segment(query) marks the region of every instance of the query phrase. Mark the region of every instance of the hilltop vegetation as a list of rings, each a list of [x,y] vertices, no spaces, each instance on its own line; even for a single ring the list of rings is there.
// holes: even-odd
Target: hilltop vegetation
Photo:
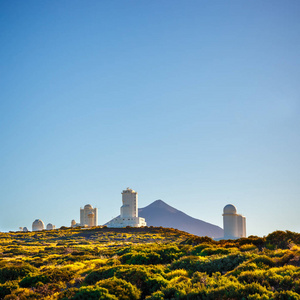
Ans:
[[[136,228],[114,229],[103,228],[81,229],[66,228],[58,230],[22,233],[0,233],[0,299],[71,299],[75,300],[94,299],[146,299],[150,300],[171,299],[300,299],[300,233],[276,231],[264,238],[252,237],[231,241],[215,241],[206,237],[199,237],[173,229],[159,228]]]

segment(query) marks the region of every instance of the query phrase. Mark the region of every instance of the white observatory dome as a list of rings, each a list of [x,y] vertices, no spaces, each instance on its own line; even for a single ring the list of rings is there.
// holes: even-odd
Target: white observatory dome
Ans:
[[[225,214],[236,214],[237,212],[237,210],[235,206],[231,204],[229,204],[225,206],[223,212]]]
[[[89,204],[88,204],[84,206],[84,209],[93,209],[93,207]]]
[[[46,227],[47,230],[51,230],[55,229],[55,226],[53,224],[49,223],[48,223]]]
[[[45,226],[42,220],[38,219],[37,219],[33,222],[32,227],[32,231],[37,231],[42,230],[46,227]]]

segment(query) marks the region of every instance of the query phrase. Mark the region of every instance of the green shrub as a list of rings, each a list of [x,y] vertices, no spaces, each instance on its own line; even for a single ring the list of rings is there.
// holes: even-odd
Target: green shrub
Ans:
[[[96,286],[97,287],[81,287],[78,291],[71,299],[72,300],[118,300],[118,298],[116,296],[109,294],[108,290],[104,288]]]
[[[231,271],[227,273],[234,276],[237,276],[241,274],[242,272],[247,271],[253,271],[257,269],[257,265],[253,262],[246,261],[244,262],[238,266],[232,271]]]
[[[184,276],[188,276],[188,272],[185,270],[181,269],[177,269],[172,271],[171,271],[166,274],[165,273],[165,278],[169,280],[170,280],[176,277]]]
[[[35,276],[29,276],[22,279],[19,284],[21,288],[22,287],[24,288],[31,287],[35,287],[38,283],[42,283],[45,284],[50,282],[50,278],[44,275],[37,275]]]
[[[70,281],[73,277],[76,271],[63,269],[64,270],[58,269],[51,269],[49,270],[48,270],[42,274],[34,276],[28,276],[22,279],[20,283],[18,284],[22,287],[34,287],[40,282],[44,284],[50,283],[50,282],[54,283],[61,282],[66,282]]]
[[[15,290],[10,294],[6,295],[4,298],[4,300],[18,300],[33,299],[31,300],[37,299],[41,299],[45,298],[43,297],[37,293],[29,289],[22,289],[18,288],[20,289]]]
[[[132,253],[124,254],[120,259],[121,263],[125,264],[129,264],[140,265],[158,264],[163,262],[161,256],[158,254],[154,252],[149,252],[151,253]]]
[[[241,273],[238,277],[238,279],[241,283],[248,284],[256,282],[264,286],[269,286],[269,284],[268,280],[265,279],[264,271],[262,270],[257,270],[255,271],[246,271]]]
[[[128,282],[124,280],[120,279],[113,277],[115,278],[106,279],[98,282],[97,285],[98,286],[102,287],[108,290],[110,294],[115,295],[118,299],[127,300],[136,300],[140,298],[141,292],[137,287]]]
[[[211,244],[202,243],[202,244],[196,246],[192,249],[191,254],[192,255],[200,255],[203,249],[210,248],[211,246]]]
[[[291,243],[298,244],[299,246],[300,242],[300,234],[298,233],[293,232],[289,231],[276,231],[274,232],[269,234],[266,238],[266,243],[268,243],[275,246],[276,250],[277,248],[284,249],[288,249]]]
[[[245,245],[241,245],[240,248],[241,251],[252,251],[257,249],[257,247],[255,245],[251,244],[243,244]]]
[[[270,267],[274,267],[275,265],[275,264],[272,258],[265,255],[260,255],[258,256],[252,260],[258,267],[260,267],[264,269]]]
[[[245,254],[231,254],[223,257],[210,257],[206,259],[201,259],[201,257],[194,256],[184,257],[173,263],[170,267],[172,269],[185,269],[192,272],[198,271],[201,272],[206,272],[209,274],[216,272],[225,272],[230,271],[237,267],[240,264],[250,258]]]
[[[200,254],[202,256],[208,256],[218,254],[228,254],[232,252],[231,250],[226,248],[220,247],[209,247],[204,249],[203,249]]]
[[[298,300],[300,299],[300,295],[299,294],[292,291],[281,291],[279,292],[275,292],[274,294],[274,298],[272,299],[279,300]]]
[[[217,242],[210,238],[206,236],[205,237],[193,236],[188,238],[184,241],[180,243],[183,244],[196,245],[205,243],[212,244],[217,244]]]
[[[8,281],[19,279],[24,277],[30,274],[35,273],[37,269],[28,264],[23,264],[21,265],[10,265],[6,267],[0,269],[0,283],[4,283]]]
[[[2,299],[7,295],[11,294],[12,291],[17,289],[18,287],[19,286],[15,283],[12,282],[8,282],[4,284],[0,284],[0,299]]]
[[[149,295],[153,292],[167,285],[168,281],[164,279],[160,273],[159,269],[152,267],[139,266],[135,265],[130,266],[126,265],[122,265],[118,266],[110,267],[105,267],[98,270],[92,272],[86,276],[85,281],[86,284],[91,285],[96,283],[100,280],[106,279],[114,277],[123,279],[130,283],[135,285],[139,289],[141,289],[142,293],[142,297]]]

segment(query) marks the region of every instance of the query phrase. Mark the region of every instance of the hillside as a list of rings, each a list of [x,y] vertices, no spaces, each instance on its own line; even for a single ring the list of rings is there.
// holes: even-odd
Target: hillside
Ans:
[[[97,299],[116,300],[120,299],[129,300],[147,299],[151,300],[176,299],[180,300],[195,299],[300,299],[300,233],[277,231],[263,238],[253,237],[230,241],[215,241],[207,237],[199,237],[175,229],[157,228],[126,228],[116,229],[96,227],[91,229],[71,228],[64,228],[50,231],[30,232],[0,233],[0,299],[9,300],[41,299],[56,300],[70,299],[77,300],[92,300]]]
[[[124,228],[116,229],[96,227],[91,229],[65,228],[48,231],[32,232],[0,233],[0,299],[58,299],[88,300],[99,299],[115,300],[119,299],[132,300],[146,299],[150,300],[179,299],[300,299],[300,233],[276,231],[264,238],[253,237],[230,241],[214,241],[207,237],[199,237],[175,229],[161,228]]]
[[[178,210],[172,207],[161,200],[157,200],[147,206],[139,209],[139,216],[145,218],[148,226],[160,226],[170,228],[175,228],[195,235],[202,236],[206,236],[215,238],[219,238],[224,236],[223,229],[218,226],[203,221],[189,216],[181,211]]]

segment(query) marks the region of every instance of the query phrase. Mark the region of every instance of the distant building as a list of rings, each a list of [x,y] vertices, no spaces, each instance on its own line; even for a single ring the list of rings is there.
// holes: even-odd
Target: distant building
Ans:
[[[138,217],[138,193],[135,191],[129,188],[125,189],[127,190],[123,190],[122,195],[122,204],[123,204],[120,209],[120,216],[117,217],[105,224],[109,227],[116,228],[124,227],[128,226],[133,227],[138,227],[145,226],[147,225],[144,218],[142,218]]]
[[[86,204],[83,209],[80,209],[80,224],[83,225],[93,226],[97,226],[98,222],[98,215],[97,208],[93,208],[90,204]]]
[[[38,219],[37,219],[33,222],[32,227],[32,231],[37,231],[44,230],[45,228],[45,226],[42,220]]]
[[[47,230],[51,230],[55,229],[55,225],[54,225],[50,223],[48,223],[46,227]]]
[[[93,208],[90,204],[86,204],[83,209],[81,207],[80,210],[80,223],[76,223],[75,219],[71,221],[71,227],[86,226],[90,227],[97,226],[98,224],[98,210],[97,208]]]
[[[28,232],[28,231],[27,227],[19,227],[19,230],[23,232]]]
[[[224,235],[224,239],[236,239],[244,237],[246,237],[246,219],[243,215],[237,214],[237,210],[235,206],[231,204],[229,204],[224,207],[223,214]]]

